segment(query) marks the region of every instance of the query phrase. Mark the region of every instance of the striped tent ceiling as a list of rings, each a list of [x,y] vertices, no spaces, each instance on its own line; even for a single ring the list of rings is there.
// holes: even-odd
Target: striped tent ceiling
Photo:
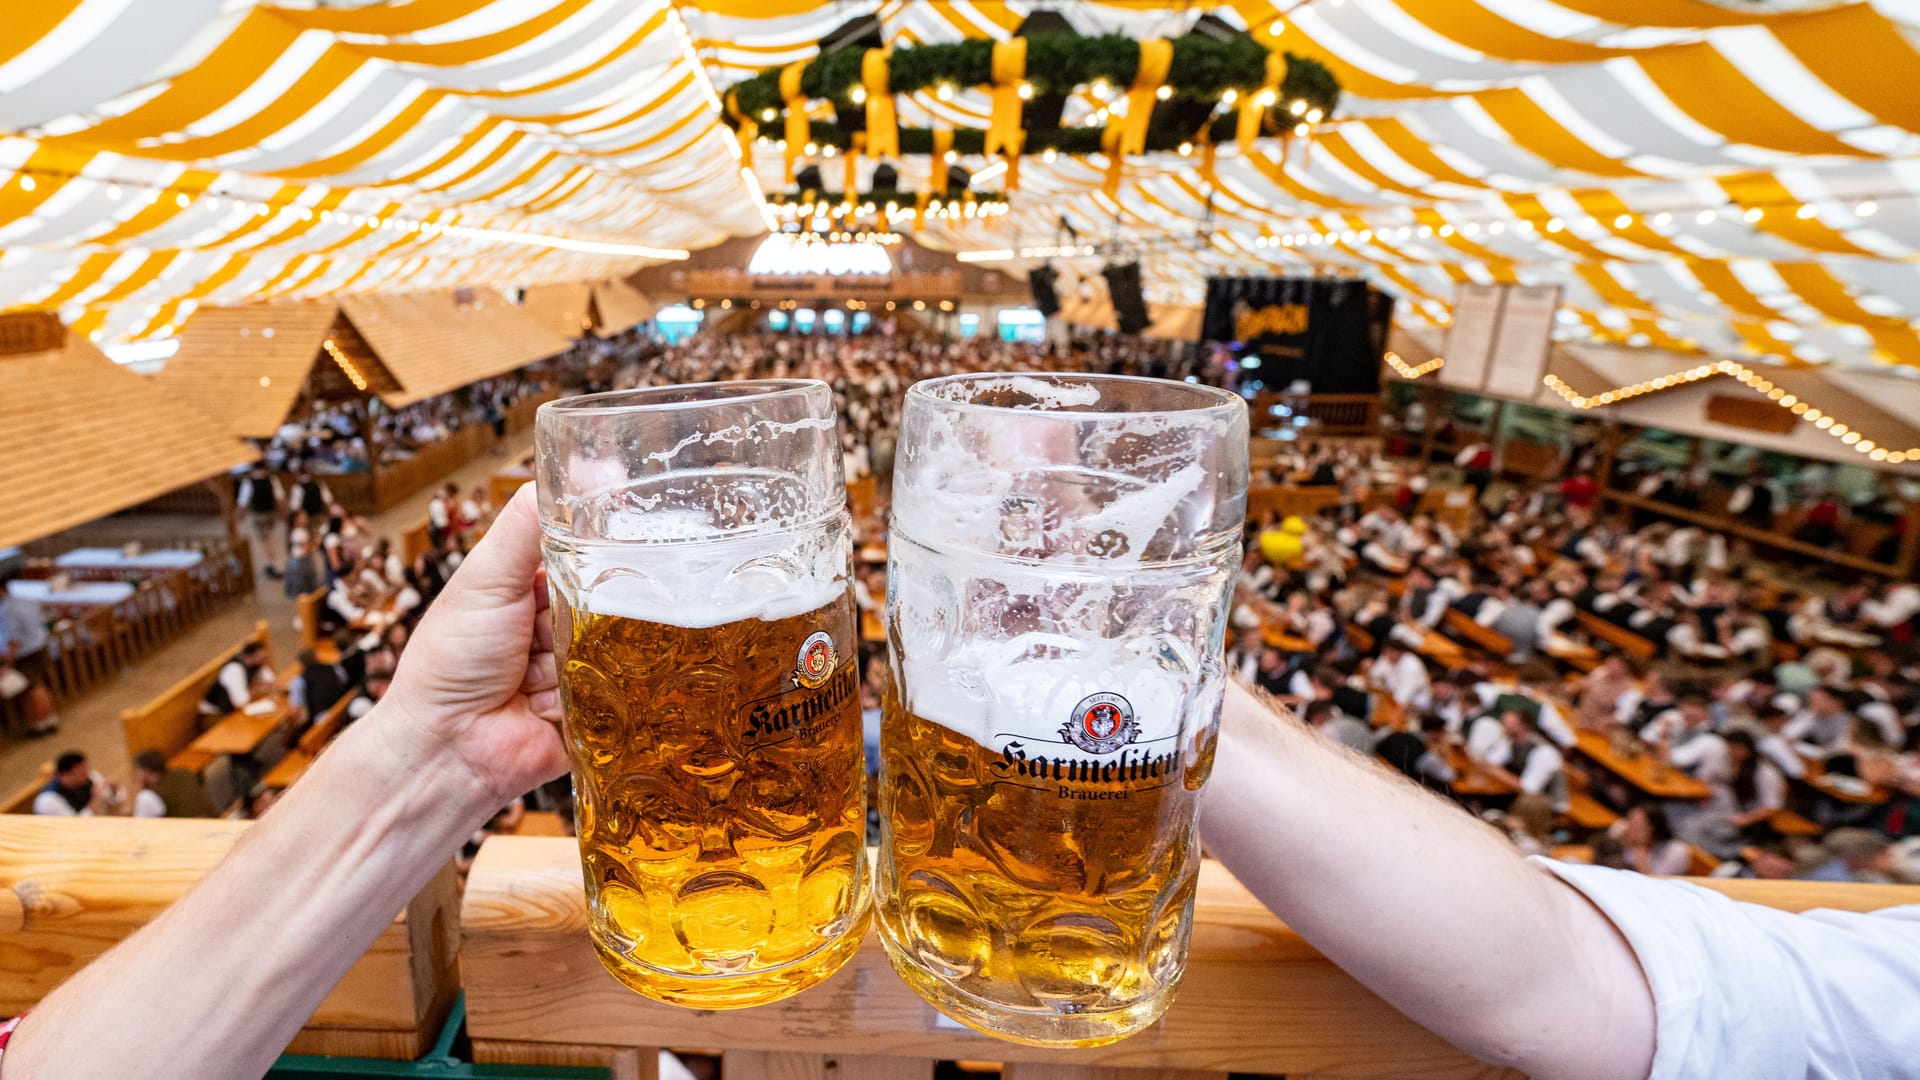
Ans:
[[[618,276],[671,252],[762,228],[754,191],[679,16],[665,0],[414,0],[402,3],[273,5],[231,0],[0,0],[0,306],[55,310],[80,333],[107,340],[173,335],[195,306],[464,284],[506,286]]]
[[[1222,148],[1211,173],[1194,157],[1159,155],[1134,160],[1111,198],[1102,157],[1026,161],[1011,214],[978,222],[933,221],[921,238],[947,250],[1018,251],[1059,244],[1063,216],[1084,244],[1117,240],[1141,249],[1153,300],[1194,301],[1208,273],[1318,271],[1367,274],[1406,298],[1401,317],[1413,330],[1443,326],[1459,281],[1555,282],[1565,286],[1564,337],[1815,362],[1919,364],[1920,100],[1905,83],[1920,66],[1920,0],[1809,4],[1771,0],[1235,0],[1219,6],[1124,0],[1043,5],[991,0],[346,0],[268,5],[241,0],[3,0],[7,26],[0,54],[0,304],[54,310],[84,333],[112,339],[170,335],[196,305],[469,283],[502,286],[614,277],[664,250],[697,247],[761,229],[758,188],[782,185],[776,154],[764,146],[744,173],[713,93],[759,69],[811,56],[821,36],[852,17],[876,13],[895,44],[1008,36],[1034,8],[1058,10],[1083,33],[1180,34],[1205,12],[1333,68],[1348,90],[1339,116],[1306,142]],[[902,101],[903,124],[985,125],[985,94]],[[1068,110],[1073,124],[1105,104],[1084,93]],[[926,182],[923,159],[902,168],[909,187]],[[1091,277],[1098,259],[1062,260]]]
[[[1810,4],[1739,0],[1242,0],[1216,6],[1123,1],[1046,5],[960,0],[938,3],[711,0],[686,14],[702,56],[722,87],[760,68],[809,56],[819,35],[858,13],[876,12],[894,43],[1008,35],[1032,8],[1054,7],[1084,34],[1177,35],[1208,11],[1277,48],[1321,59],[1347,90],[1339,116],[1306,144],[1259,143],[1249,154],[1223,148],[1210,176],[1194,158],[1158,154],[1131,165],[1116,198],[1104,193],[1105,158],[1027,159],[1011,214],[981,222],[937,223],[922,238],[950,250],[1026,250],[1059,246],[1063,216],[1084,243],[1137,243],[1152,299],[1194,302],[1208,273],[1365,273],[1408,300],[1400,315],[1413,328],[1444,326],[1456,282],[1558,283],[1564,286],[1563,337],[1816,362],[1920,364],[1920,267],[1920,99],[1908,82],[1920,65],[1916,0]],[[985,93],[965,90],[946,101],[924,94],[901,106],[901,123],[984,126],[991,106]],[[763,147],[755,166],[769,191],[782,183],[777,155]],[[1082,94],[1064,121],[1075,124],[1106,103]],[[1101,259],[1059,259],[1091,278]],[[902,177],[924,181],[925,163]]]

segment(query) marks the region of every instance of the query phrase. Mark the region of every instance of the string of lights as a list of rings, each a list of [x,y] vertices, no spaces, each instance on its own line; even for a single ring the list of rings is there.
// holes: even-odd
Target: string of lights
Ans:
[[[1439,370],[1446,364],[1445,358],[1437,356],[1416,366],[1407,364],[1405,360],[1393,351],[1387,351],[1383,357],[1390,368],[1403,379],[1412,381]]]
[[[333,339],[329,338],[323,341],[323,349],[347,377],[356,390],[365,391],[369,385],[367,378],[344,352],[340,350]]]
[[[1499,236],[1512,232],[1522,235],[1607,232],[1601,217],[1591,215],[1571,220],[1557,215],[1515,215],[1501,218],[1432,224],[1403,224],[1385,227],[1338,230],[1313,228],[1263,235],[1253,242],[1256,248],[1285,248],[1392,241],[1436,238]],[[1723,220],[1759,225],[1771,214],[1788,214],[1800,221],[1823,219],[1830,215],[1849,214],[1858,223],[1876,216],[1882,201],[1916,198],[1914,193],[1897,192],[1855,200],[1778,201],[1763,203],[1728,203],[1694,209],[1664,210],[1648,213],[1623,212],[1609,219],[1614,229],[1626,229],[1640,222],[1658,231],[1669,228],[1687,217],[1702,226]]]
[[[1675,388],[1719,376],[1730,377],[1875,462],[1898,464],[1920,461],[1920,447],[1892,450],[1878,445],[1847,424],[1777,385],[1762,372],[1733,360],[1720,361],[1591,395],[1581,394],[1555,374],[1544,375],[1543,382],[1573,408],[1582,411],[1622,402],[1646,394]]]
[[[145,197],[151,205],[170,199],[182,211],[197,204],[213,211],[229,204],[263,219],[287,214],[302,221],[430,236],[482,240],[487,242],[594,254],[676,261],[690,257],[688,251],[609,241],[584,239],[541,232],[447,224],[416,214],[381,215],[330,209],[318,209],[276,196],[262,200],[210,188],[201,190],[98,177],[31,166],[16,170],[11,181],[27,192],[35,192],[42,181],[59,182],[81,181],[104,186],[107,199],[118,202],[130,197]]]

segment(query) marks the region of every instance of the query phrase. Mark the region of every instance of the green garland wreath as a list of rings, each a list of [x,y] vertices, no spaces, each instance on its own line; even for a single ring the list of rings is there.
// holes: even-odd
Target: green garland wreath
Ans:
[[[1171,90],[1170,108],[1156,110],[1145,140],[1149,151],[1174,150],[1197,139],[1203,127],[1215,143],[1232,139],[1236,126],[1233,114],[1213,115],[1213,107],[1229,89],[1239,94],[1259,93],[1265,78],[1268,49],[1246,36],[1223,41],[1197,33],[1172,39],[1172,56],[1166,84]],[[1034,34],[1027,39],[1027,77],[1036,98],[1064,95],[1100,80],[1122,90],[1133,82],[1139,63],[1140,41],[1120,35]],[[890,57],[888,87],[893,94],[990,84],[993,41],[969,40],[956,43],[897,47]],[[1298,99],[1327,119],[1335,113],[1342,92],[1338,79],[1320,62],[1286,52],[1287,70],[1268,124],[1285,131],[1299,122],[1289,107]],[[819,56],[803,68],[799,88],[810,99],[827,99],[844,115],[858,107],[850,96],[861,81],[863,50],[848,49]],[[730,95],[741,114],[768,128],[782,120],[786,112],[776,67],[735,85]],[[1088,154],[1101,151],[1102,128],[1094,127],[1028,127],[1024,153]],[[931,154],[934,133],[929,129],[902,127],[899,146],[903,155]],[[829,121],[810,124],[814,143],[849,148],[852,133]],[[962,155],[982,152],[985,131],[975,128],[955,129],[953,149]],[[1023,125],[1031,124],[1034,109],[1023,110]]]

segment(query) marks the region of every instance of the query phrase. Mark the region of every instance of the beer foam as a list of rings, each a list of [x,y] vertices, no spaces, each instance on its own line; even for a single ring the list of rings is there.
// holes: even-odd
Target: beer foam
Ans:
[[[1196,666],[1184,672],[1168,669],[1149,651],[1164,647],[1167,640],[1087,641],[1056,634],[1033,633],[998,641],[971,642],[945,655],[905,640],[900,660],[909,711],[997,753],[1009,737],[1040,744],[1064,742],[1060,729],[1076,720],[1079,705],[1091,694],[1112,693],[1125,698],[1140,729],[1135,745],[1179,737],[1186,712],[1194,705],[1200,680]]]
[[[845,535],[826,541],[815,532],[783,531],[770,534],[720,539],[689,513],[687,521],[658,520],[619,530],[626,543],[577,545],[572,557],[580,576],[575,605],[596,614],[642,620],[689,629],[708,628],[746,620],[777,621],[826,607],[847,592]],[[646,518],[672,519],[674,514],[651,514]]]

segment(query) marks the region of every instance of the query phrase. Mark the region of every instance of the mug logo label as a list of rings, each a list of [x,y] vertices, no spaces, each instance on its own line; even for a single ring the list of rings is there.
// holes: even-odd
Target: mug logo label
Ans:
[[[795,683],[803,688],[812,689],[823,685],[832,675],[837,665],[837,654],[832,637],[826,631],[818,631],[806,638],[799,649],[794,676]]]
[[[1076,704],[1071,718],[1059,731],[1064,739],[1084,752],[1091,754],[1109,754],[1135,741],[1139,733],[1133,710],[1126,698],[1116,693],[1102,692],[1086,696]]]

